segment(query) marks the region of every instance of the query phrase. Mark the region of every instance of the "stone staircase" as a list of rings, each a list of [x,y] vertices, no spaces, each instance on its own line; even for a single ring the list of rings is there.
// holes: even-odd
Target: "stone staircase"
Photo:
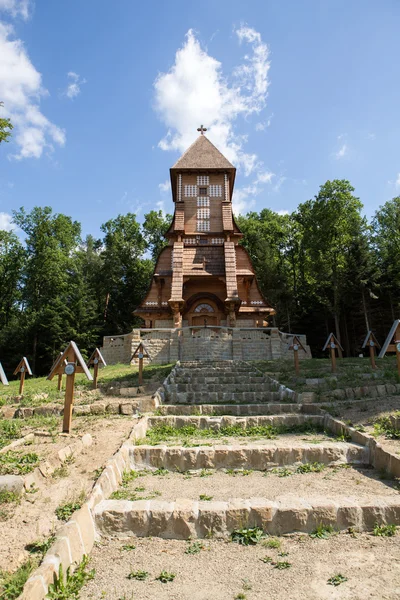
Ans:
[[[211,404],[258,404],[280,402],[296,402],[296,393],[280,385],[250,364],[239,361],[211,361],[209,362],[184,362],[177,366],[164,385],[165,389],[165,402],[172,404],[192,404],[196,405]]]

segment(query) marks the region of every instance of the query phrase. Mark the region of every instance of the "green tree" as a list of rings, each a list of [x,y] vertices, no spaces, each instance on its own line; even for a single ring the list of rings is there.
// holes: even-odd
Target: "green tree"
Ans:
[[[1,118],[0,116],[0,143],[3,142],[8,142],[13,128],[13,126],[10,119],[8,118]],[[0,107],[4,106],[4,102],[0,102]]]
[[[342,309],[342,304],[351,249],[355,240],[364,235],[367,228],[366,221],[361,215],[362,204],[358,198],[353,195],[354,189],[347,180],[326,181],[315,198],[299,205],[296,217],[302,228],[302,240],[303,248],[302,255],[305,261],[304,277],[307,282],[308,287],[312,289],[316,302],[330,315],[334,318],[336,336],[341,341],[341,329],[340,324]]]
[[[71,336],[71,325],[74,319],[74,307],[71,298],[71,284],[75,276],[74,261],[74,253],[80,241],[80,224],[64,214],[53,214],[50,207],[36,207],[28,214],[23,208],[13,213],[14,221],[26,235],[26,247],[27,259],[24,266],[22,280],[23,288],[22,293],[23,307],[32,346],[30,352],[33,370],[40,361],[40,370],[46,370],[53,357],[65,344]]]
[[[154,210],[144,215],[145,218],[142,226],[144,238],[148,249],[151,253],[152,259],[155,261],[164,247],[169,243],[164,236],[171,224],[172,220],[172,215],[168,214],[165,215],[161,210],[157,211]]]
[[[148,245],[134,214],[129,213],[110,220],[100,227],[105,236],[102,241],[103,249],[101,256],[103,263],[101,275],[103,286],[104,318],[105,322],[104,329],[104,334],[111,334],[126,333],[131,330],[134,324],[139,324],[139,320],[133,316],[133,311],[139,304],[150,283],[153,266],[153,261],[141,258]]]
[[[1,283],[0,306],[0,329],[8,325],[12,316],[18,311],[18,305],[21,299],[21,291],[20,286],[21,274],[25,258],[25,253],[22,245],[14,233],[0,230],[0,279]]]

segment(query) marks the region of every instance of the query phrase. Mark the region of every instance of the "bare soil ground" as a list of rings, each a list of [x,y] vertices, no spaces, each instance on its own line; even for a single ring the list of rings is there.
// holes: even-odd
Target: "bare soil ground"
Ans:
[[[74,420],[74,434],[80,437],[85,433],[91,433],[93,440],[92,445],[77,456],[74,462],[68,465],[64,476],[46,479],[37,492],[26,494],[19,504],[14,503],[1,505],[4,520],[0,521],[0,569],[10,571],[17,567],[27,557],[26,544],[48,536],[53,530],[61,525],[54,512],[59,505],[78,500],[81,495],[87,495],[98,475],[95,471],[118,449],[122,442],[129,434],[133,426],[132,417],[115,416],[107,418],[82,417]],[[47,443],[42,441],[22,449],[48,457],[55,455],[57,450],[66,446],[72,441],[72,436],[62,436],[56,435],[54,443],[50,437]]]
[[[96,576],[81,592],[80,600],[228,600],[238,598],[250,600],[362,600],[371,599],[392,600],[400,598],[400,535],[390,538],[381,538],[359,533],[355,538],[345,533],[332,536],[327,540],[312,539],[308,536],[300,535],[280,538],[281,549],[268,549],[261,543],[255,546],[240,546],[236,543],[219,541],[204,541],[204,549],[197,554],[184,554],[190,543],[184,541],[143,538],[104,542],[92,551],[90,566],[96,569]],[[169,583],[162,583],[155,579],[163,569],[176,574],[175,580]],[[149,575],[144,582],[128,578],[129,572],[139,570],[147,571]],[[266,556],[270,556],[274,562],[288,562],[291,566],[285,569],[280,569],[261,561]],[[336,587],[328,584],[328,579],[340,573],[349,580]],[[135,544],[136,548],[132,550],[123,550],[125,543]],[[279,557],[281,551],[288,552],[287,556]]]
[[[261,436],[234,436],[204,437],[193,435],[186,435],[179,436],[179,429],[177,435],[170,438],[166,437],[158,442],[153,442],[151,436],[144,438],[141,443],[154,446],[158,445],[175,446],[179,446],[183,444],[186,446],[204,446],[235,445],[250,446],[259,445],[277,447],[290,447],[294,444],[306,447],[312,444],[317,444],[327,442],[336,442],[336,439],[328,434],[320,433],[279,434],[271,439]]]
[[[381,480],[378,473],[372,469],[326,467],[319,473],[308,473],[279,476],[278,473],[286,473],[290,467],[265,474],[261,472],[253,471],[224,472],[220,470],[204,470],[191,475],[170,472],[166,475],[142,474],[131,482],[125,489],[138,499],[157,496],[159,500],[174,501],[178,498],[186,498],[198,501],[201,494],[216,500],[227,500],[231,498],[242,498],[261,497],[273,500],[283,497],[294,496],[309,499],[317,497],[337,498],[343,495],[357,499],[379,496],[398,496],[399,493],[393,481]]]

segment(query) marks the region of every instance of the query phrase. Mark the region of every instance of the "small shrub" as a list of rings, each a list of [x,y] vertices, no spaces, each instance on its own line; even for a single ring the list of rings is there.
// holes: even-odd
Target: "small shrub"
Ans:
[[[129,579],[133,579],[137,580],[142,581],[146,580],[148,578],[149,574],[147,571],[139,570],[137,571],[132,571],[128,574],[127,578]]]
[[[200,541],[196,541],[191,543],[190,544],[189,542],[184,554],[196,554],[200,553],[201,550],[204,549],[204,545]]]
[[[20,496],[18,493],[10,491],[1,491],[0,494],[0,504],[7,504],[20,501]]]
[[[339,573],[339,574],[333,576],[327,580],[327,582],[328,584],[336,587],[349,580],[348,579],[348,578]]]
[[[290,568],[293,565],[289,562],[285,561],[278,561],[274,563],[273,564],[274,568],[279,569],[277,570],[282,570]]]
[[[199,500],[204,501],[211,501],[213,498],[213,496],[211,496],[204,494],[200,494],[199,499]]]
[[[373,531],[373,535],[375,536],[388,537],[392,537],[396,535],[396,531],[397,529],[396,525],[393,524],[389,525],[381,525],[375,524]]]
[[[80,509],[82,505],[82,502],[69,502],[56,508],[55,513],[58,519],[64,521],[68,521],[68,520],[75,511]]]
[[[46,539],[42,540],[37,540],[33,542],[26,545],[25,548],[29,553],[34,554],[39,554],[43,557],[49,549],[53,543],[55,539],[55,535],[53,534]]]
[[[325,465],[323,463],[315,462],[313,463],[307,463],[300,465],[296,468],[296,473],[302,474],[309,473],[318,473],[325,469]]]
[[[30,560],[28,560],[21,565],[14,573],[0,572],[0,598],[6,600],[16,600],[20,595],[26,582],[34,568],[36,567],[36,563]]]
[[[266,556],[260,559],[263,563],[272,563],[273,561],[272,557],[268,556]]]
[[[156,580],[158,580],[163,583],[171,582],[175,579],[176,575],[176,574],[162,570],[158,577],[156,577]]]
[[[71,571],[71,567],[68,567],[64,578],[63,567],[60,564],[58,576],[55,576],[54,583],[49,585],[47,598],[54,600],[79,600],[79,592],[86,583],[94,578],[95,573],[94,569],[87,571],[87,567],[89,560],[88,556],[84,555],[82,560],[73,573]]]
[[[136,545],[132,544],[126,544],[121,547],[121,552],[122,550],[126,551],[130,551],[136,549]]]
[[[253,528],[242,529],[236,530],[231,533],[231,537],[232,541],[240,544],[241,545],[256,545],[262,538],[264,534],[263,530],[257,527]]]
[[[319,524],[314,531],[310,533],[310,537],[316,539],[326,539],[335,532],[335,530],[332,525],[327,525]]]
[[[272,538],[265,541],[264,541],[262,545],[268,548],[272,549],[276,549],[280,548],[281,544],[281,543],[278,539],[274,538]]]

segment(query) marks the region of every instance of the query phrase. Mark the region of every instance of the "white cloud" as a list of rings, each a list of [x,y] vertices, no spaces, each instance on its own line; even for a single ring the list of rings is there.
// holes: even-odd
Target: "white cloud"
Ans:
[[[31,5],[30,0],[0,0],[0,11],[8,12],[14,17],[21,16],[25,20],[29,19],[30,13],[30,9]]]
[[[172,150],[185,151],[198,135],[196,129],[202,122],[208,128],[207,135],[226,157],[248,175],[261,167],[257,155],[245,152],[246,137],[238,135],[235,131],[234,124],[238,117],[248,117],[254,114],[258,115],[266,106],[268,83],[268,72],[270,67],[268,46],[263,42],[259,33],[250,27],[243,26],[235,31],[238,41],[250,45],[251,53],[244,56],[243,64],[236,67],[230,80],[223,75],[221,63],[209,54],[201,46],[192,29],[188,31],[184,44],[176,53],[175,62],[168,72],[159,74],[154,83],[155,95],[155,108],[168,129],[167,133],[159,143],[161,150]]]
[[[163,183],[158,184],[158,186],[161,194],[162,193],[167,193],[169,192],[171,188],[171,184],[169,179],[168,179]]]
[[[259,171],[257,175],[257,178],[255,183],[261,183],[265,184],[266,183],[271,183],[272,178],[276,175],[274,173],[269,171],[264,171],[266,172]]]
[[[254,206],[256,201],[256,196],[263,190],[255,183],[239,188],[234,189],[232,201],[232,209],[235,214],[243,214],[248,211]]]
[[[280,189],[283,184],[286,180],[287,178],[284,176],[280,176],[278,179],[278,180],[274,186],[273,189],[274,192],[279,192]]]
[[[395,182],[395,184],[396,188],[400,188],[400,171],[397,176],[397,178]]]
[[[335,154],[336,159],[340,159],[344,157],[347,153],[348,151],[348,147],[346,143],[345,142]]]
[[[4,212],[0,212],[0,230],[10,231],[16,229],[16,227],[12,222],[12,215],[9,214]]]
[[[276,211],[278,215],[285,216],[283,215],[288,215],[289,213],[289,211],[285,209],[281,209],[281,210]]]
[[[165,207],[165,201],[163,200],[161,200],[156,203],[156,208],[157,210],[162,212],[163,216],[164,216],[166,212]]]
[[[81,79],[79,74],[72,71],[70,71],[67,75],[69,82],[66,89],[65,94],[68,98],[73,99],[78,96],[81,92],[81,85],[86,84],[86,79]]]
[[[17,159],[28,158],[40,158],[45,148],[52,150],[54,143],[61,146],[65,144],[65,131],[48,120],[39,109],[40,98],[49,94],[42,86],[42,78],[31,62],[22,41],[14,38],[13,28],[0,22],[0,97],[4,104],[3,112],[9,117],[14,125],[13,140],[18,145],[18,151],[13,157]]]

